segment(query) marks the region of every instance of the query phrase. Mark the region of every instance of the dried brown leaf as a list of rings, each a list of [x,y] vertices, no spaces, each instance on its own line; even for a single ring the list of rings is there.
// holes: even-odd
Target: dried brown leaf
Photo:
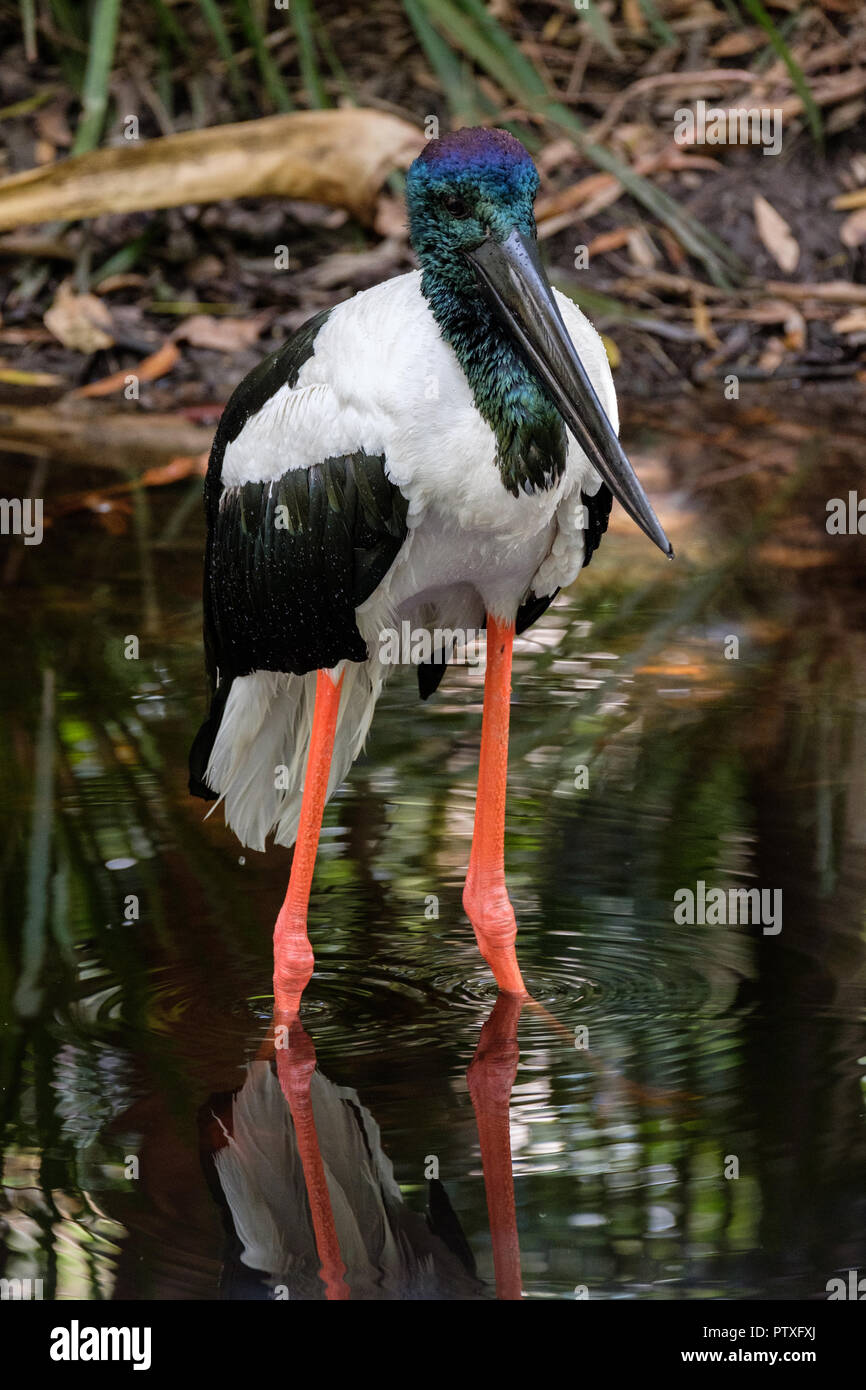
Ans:
[[[832,327],[836,333],[842,334],[866,332],[866,308],[858,308],[844,315],[833,323]]]
[[[767,44],[767,38],[763,30],[758,27],[751,27],[726,34],[720,39],[709,47],[708,52],[713,58],[726,58],[737,57],[753,52]]]
[[[393,168],[406,165],[424,146],[422,131],[398,117],[375,110],[350,108],[325,111],[299,112],[187,132],[135,144],[105,148],[0,180],[0,230],[51,220],[75,220],[99,215],[255,196],[288,196],[346,208],[364,221],[373,217],[377,193]]]
[[[174,334],[175,339],[188,342],[193,346],[222,352],[233,353],[252,346],[260,336],[268,316],[258,316],[246,319],[238,318],[218,318],[205,314],[198,314],[185,319]]]
[[[788,224],[769,202],[760,195],[756,195],[753,201],[753,208],[758,234],[762,242],[784,272],[792,273],[799,262],[800,252],[799,245]]]
[[[853,248],[862,245],[866,240],[866,207],[862,207],[851,213],[845,218],[840,229],[840,239],[845,246]]]
[[[96,295],[76,293],[71,281],[66,280],[59,286],[53,303],[44,316],[45,327],[67,348],[87,354],[112,346],[114,340],[110,313],[104,303]]]
[[[180,353],[174,342],[168,341],[154,353],[140,361],[135,369],[134,375],[141,381],[150,381],[155,380],[169,372],[176,364],[180,357]],[[79,388],[70,394],[81,397],[103,397],[126,387],[130,373],[123,370]]]

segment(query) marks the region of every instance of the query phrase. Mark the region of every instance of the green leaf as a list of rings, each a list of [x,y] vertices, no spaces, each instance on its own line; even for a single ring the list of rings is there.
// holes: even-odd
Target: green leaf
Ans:
[[[309,0],[293,0],[291,11],[291,19],[298,45],[299,61],[303,82],[313,109],[323,109],[329,107],[331,103],[326,93],[320,72],[312,23],[312,7]]]
[[[120,0],[98,0],[94,8],[82,96],[82,112],[71,153],[75,156],[97,147],[102,134],[108,103],[108,90],[114,57]]]
[[[796,91],[802,99],[813,138],[818,145],[823,145],[824,135],[822,116],[803,72],[770,16],[764,8],[760,0],[742,0],[742,4],[752,17],[766,32],[771,45],[787,67]]]

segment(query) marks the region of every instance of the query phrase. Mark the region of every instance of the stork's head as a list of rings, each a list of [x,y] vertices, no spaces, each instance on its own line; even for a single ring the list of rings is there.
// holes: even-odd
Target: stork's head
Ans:
[[[430,141],[407,173],[407,196],[411,241],[423,269],[453,285],[455,289],[476,290],[477,282],[466,255],[490,238],[502,243],[516,227],[525,237],[535,237],[533,205],[539,181],[532,159],[520,141],[502,129],[465,128]]]
[[[423,271],[422,287],[441,325],[444,321],[443,304],[471,309],[481,297],[491,307],[498,333],[504,332],[534,373],[597,472],[642,530],[669,556],[673,551],[605,413],[564,322],[538,255],[533,205],[539,179],[531,158],[521,143],[506,131],[467,127],[430,142],[408,170],[407,185],[410,237]]]

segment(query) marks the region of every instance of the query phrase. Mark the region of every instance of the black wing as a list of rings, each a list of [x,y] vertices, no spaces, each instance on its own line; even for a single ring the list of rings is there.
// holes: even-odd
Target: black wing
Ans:
[[[583,567],[588,565],[607,528],[612,504],[612,494],[603,482],[594,497],[582,491],[581,500],[586,510],[585,547]],[[533,624],[547,609],[560,590],[556,589],[549,595],[540,598],[533,593],[529,594],[518,610],[516,617],[516,636],[520,634]],[[447,663],[443,662],[421,663],[418,668],[419,693],[422,700],[426,700],[436,691],[447,669]]]
[[[225,450],[252,417],[284,383],[293,386],[327,314],[321,314],[304,326],[283,349],[269,357],[241,383],[226,407],[215,436],[205,484],[205,507],[208,527],[204,590],[204,643],[212,700],[210,712],[190,752],[190,791],[213,799],[204,777],[232,680],[260,669],[299,674],[336,665],[340,660],[365,661],[369,655],[355,620],[355,612],[384,578],[406,537],[407,500],[386,476],[384,456],[357,452],[323,460],[308,468],[288,469],[277,481],[224,488],[220,478]],[[291,451],[291,438],[286,439],[287,460]]]
[[[225,490],[208,539],[206,619],[220,681],[263,669],[301,675],[312,670],[334,667],[340,660],[367,661],[368,653],[355,621],[355,609],[371,595],[391,566],[407,534],[407,501],[386,476],[384,457],[358,452],[287,472],[273,483],[249,483]]]

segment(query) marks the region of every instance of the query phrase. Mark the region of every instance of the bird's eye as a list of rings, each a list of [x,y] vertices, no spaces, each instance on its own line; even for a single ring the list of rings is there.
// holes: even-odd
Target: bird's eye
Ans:
[[[442,200],[445,210],[452,216],[458,218],[467,218],[470,214],[470,208],[464,199],[457,195],[445,195]]]

